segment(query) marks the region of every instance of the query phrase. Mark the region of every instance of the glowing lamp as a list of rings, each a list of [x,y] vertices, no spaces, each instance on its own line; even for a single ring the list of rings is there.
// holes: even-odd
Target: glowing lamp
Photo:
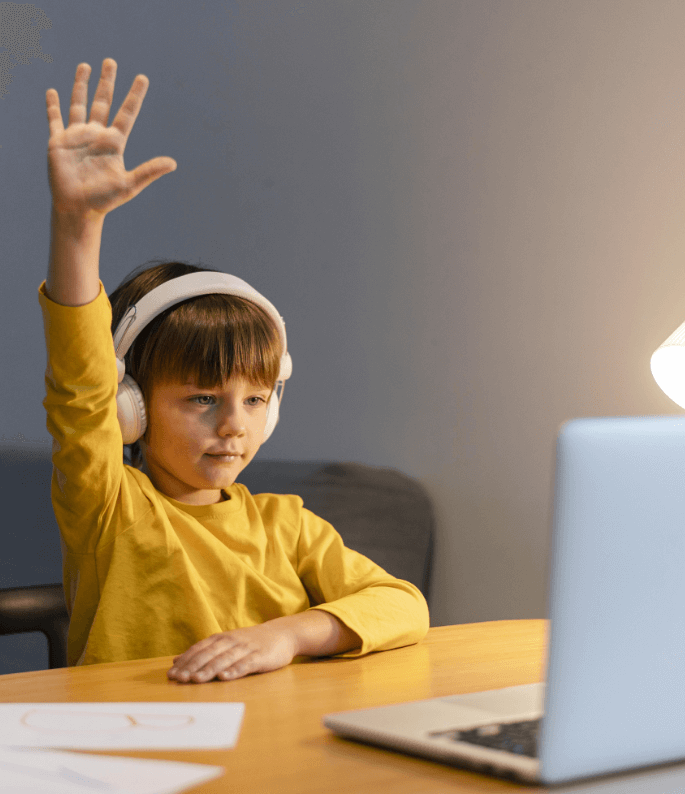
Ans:
[[[653,377],[664,393],[680,407],[685,408],[685,323],[683,323],[660,346],[652,355],[650,364]]]

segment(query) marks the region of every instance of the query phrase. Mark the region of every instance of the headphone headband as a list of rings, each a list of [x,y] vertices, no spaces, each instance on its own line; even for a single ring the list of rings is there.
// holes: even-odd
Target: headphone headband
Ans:
[[[223,273],[203,271],[189,274],[172,279],[147,293],[134,305],[129,307],[122,318],[114,334],[113,340],[117,359],[122,362],[131,345],[142,330],[157,316],[168,308],[187,299],[207,294],[228,294],[243,298],[257,304],[267,312],[276,324],[282,343],[281,371],[278,380],[289,379],[292,369],[291,359],[287,351],[287,341],[285,323],[273,304],[243,280],[235,276]]]

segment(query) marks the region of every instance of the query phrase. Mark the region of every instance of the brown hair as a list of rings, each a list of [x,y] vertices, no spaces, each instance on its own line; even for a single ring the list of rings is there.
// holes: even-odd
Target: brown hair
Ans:
[[[201,388],[216,388],[232,377],[240,377],[263,387],[274,388],[278,377],[282,347],[280,336],[275,323],[265,310],[248,300],[228,294],[209,294],[188,299],[169,308],[152,320],[136,338],[125,356],[126,371],[138,384],[147,403],[155,383],[178,382],[183,383],[191,379]],[[195,272],[220,272],[182,262],[162,262],[153,259],[154,265],[147,263],[133,270],[109,296],[112,312],[112,334],[127,310],[154,288],[169,280]],[[139,469],[144,459],[138,442],[128,445],[131,465]],[[143,438],[148,441],[148,427]]]

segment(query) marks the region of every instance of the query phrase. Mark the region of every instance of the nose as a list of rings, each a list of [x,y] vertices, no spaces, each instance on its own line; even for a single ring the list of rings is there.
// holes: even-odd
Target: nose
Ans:
[[[224,411],[219,413],[217,430],[219,435],[224,436],[240,436],[244,434],[246,430],[242,414],[240,408],[230,407]]]

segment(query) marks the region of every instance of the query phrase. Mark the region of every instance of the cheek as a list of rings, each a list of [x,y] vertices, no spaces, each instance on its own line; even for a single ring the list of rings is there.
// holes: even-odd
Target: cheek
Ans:
[[[186,428],[188,424],[187,418],[180,416],[178,412],[166,408],[162,410],[156,405],[152,404],[148,413],[148,426],[146,432],[148,438],[147,443],[151,446],[159,447],[167,445],[170,443],[176,443],[184,437]]]

